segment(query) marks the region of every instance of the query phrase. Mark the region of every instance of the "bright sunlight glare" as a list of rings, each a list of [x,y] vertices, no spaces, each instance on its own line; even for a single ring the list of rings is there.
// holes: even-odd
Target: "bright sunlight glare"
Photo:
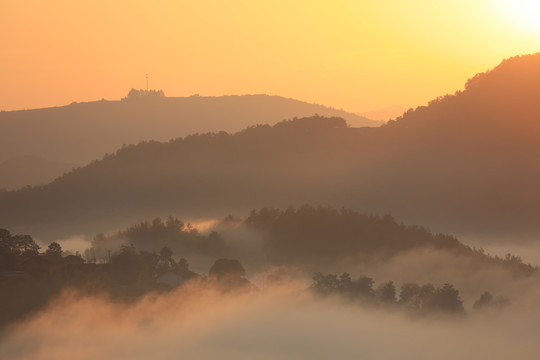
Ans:
[[[540,0],[498,0],[498,7],[499,9],[509,21],[523,29],[531,32],[540,33]]]

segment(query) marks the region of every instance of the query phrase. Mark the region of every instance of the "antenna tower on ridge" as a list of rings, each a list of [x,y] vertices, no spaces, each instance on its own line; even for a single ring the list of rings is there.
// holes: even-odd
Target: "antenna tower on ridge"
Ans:
[[[148,84],[148,74],[146,74],[146,91],[148,92],[149,89]]]

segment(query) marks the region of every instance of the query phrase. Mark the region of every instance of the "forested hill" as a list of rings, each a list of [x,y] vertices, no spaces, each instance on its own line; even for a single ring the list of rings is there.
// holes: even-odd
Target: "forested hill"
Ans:
[[[220,216],[224,213],[240,211],[266,205],[284,205],[312,198],[317,202],[325,196],[330,201],[331,184],[337,179],[343,179],[352,154],[356,159],[358,135],[367,135],[372,128],[350,129],[342,118],[313,117],[280,122],[274,126],[264,125],[249,128],[234,134],[224,132],[193,135],[164,143],[148,142],[127,146],[110,155],[65,175],[46,186],[0,193],[0,201],[9,211],[0,210],[0,218],[7,227],[29,226],[41,236],[40,226],[55,230],[88,231],[91,235],[96,229],[118,228],[119,224],[128,224],[135,220],[162,215],[175,214],[193,217]]]
[[[190,136],[165,143],[149,142],[123,148],[116,153],[64,176],[48,186],[0,195],[0,217],[6,226],[30,227],[28,232],[38,235],[44,228],[67,232],[90,230],[96,223],[113,228],[135,219],[172,214],[184,217],[209,217],[231,212],[241,213],[253,208],[268,206],[282,207],[307,203],[349,207],[359,211],[378,214],[390,213],[401,221],[423,224],[437,231],[533,235],[540,231],[540,193],[537,189],[540,180],[539,103],[537,98],[540,91],[540,54],[509,59],[493,70],[475,77],[468,82],[464,91],[435,100],[427,106],[409,112],[396,121],[378,128],[349,128],[343,119],[315,117],[284,121],[272,126],[256,126],[234,134],[218,133]]]
[[[37,155],[53,160],[83,165],[108,153],[114,152],[124,144],[135,144],[145,140],[165,141],[195,133],[216,132],[220,131],[235,132],[252,125],[261,124],[273,124],[284,119],[314,115],[343,117],[353,126],[379,126],[381,122],[373,121],[361,116],[324,106],[276,96],[256,95],[209,97],[197,96],[172,98],[161,96],[133,96],[138,93],[132,89],[128,97],[120,101],[100,101],[72,104],[67,106],[30,110],[0,112],[0,162],[16,156],[29,155]]]
[[[151,252],[167,247],[177,254],[208,263],[219,257],[239,258],[254,272],[259,272],[266,265],[296,267],[313,271],[334,270],[343,265],[357,265],[361,263],[380,263],[405,254],[415,254],[421,256],[422,251],[443,252],[450,256],[451,263],[459,258],[466,259],[475,270],[502,267],[516,274],[526,275],[534,272],[534,267],[523,263],[519,257],[509,255],[504,259],[490,256],[483,251],[466,246],[453,236],[434,234],[421,226],[398,224],[389,214],[382,217],[361,214],[349,209],[336,210],[330,207],[314,207],[306,204],[296,208],[290,207],[284,210],[269,208],[253,210],[245,219],[229,216],[215,222],[208,232],[201,232],[180,220],[172,217],[165,219],[156,218],[151,221],[144,221],[108,235],[100,234],[94,237],[90,251],[96,259],[105,261],[109,251],[116,251],[124,245]],[[425,264],[417,263],[420,269]]]
[[[394,121],[390,121],[388,125],[402,136],[406,133],[410,136],[420,137],[438,135],[437,141],[445,140],[457,144],[464,141],[474,142],[478,145],[491,145],[494,140],[515,145],[537,142],[540,137],[540,54],[518,56],[505,60],[492,70],[479,74],[468,80],[463,91],[459,91],[452,95],[442,96],[430,102],[429,105],[408,111]],[[450,138],[459,135],[460,141]],[[447,139],[440,139],[443,135]],[[402,140],[409,140],[406,136]]]

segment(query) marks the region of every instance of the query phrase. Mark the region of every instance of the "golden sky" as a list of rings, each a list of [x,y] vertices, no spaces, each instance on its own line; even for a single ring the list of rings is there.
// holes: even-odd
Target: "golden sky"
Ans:
[[[145,88],[145,73],[149,73],[150,88],[161,89],[169,96],[244,94],[264,93],[284,96],[358,112],[394,105],[412,107],[424,104],[435,97],[461,89],[468,78],[497,65],[503,58],[540,51],[540,5],[538,0],[408,0],[334,0],[330,1],[302,0],[195,0],[93,1],[77,0],[0,0],[0,110],[6,110],[52,106],[101,99],[120,99],[132,88]]]

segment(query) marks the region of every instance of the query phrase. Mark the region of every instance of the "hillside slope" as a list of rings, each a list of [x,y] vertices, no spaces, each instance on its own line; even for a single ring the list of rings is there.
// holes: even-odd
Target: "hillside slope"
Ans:
[[[58,161],[84,164],[101,157],[106,153],[114,152],[124,144],[135,144],[141,141],[165,141],[190,134],[222,131],[235,132],[252,125],[261,124],[273,124],[284,119],[315,115],[344,117],[352,126],[378,126],[382,123],[361,116],[323,106],[277,96],[259,95],[208,97],[196,96],[181,98],[147,98],[125,99],[121,101],[101,101],[82,103],[74,103],[67,106],[30,110],[0,112],[0,162],[16,156],[27,155],[37,155]]]
[[[150,142],[124,148],[100,161],[66,175],[48,186],[0,195],[0,217],[6,226],[31,227],[28,231],[37,234],[46,229],[66,232],[84,229],[90,231],[96,223],[111,229],[140,218],[173,214],[184,217],[210,217],[229,212],[243,212],[255,207],[296,205],[307,203],[349,207],[362,212],[389,213],[406,222],[425,224],[436,231],[521,236],[537,236],[540,232],[540,192],[536,189],[540,179],[540,101],[540,54],[508,59],[495,69],[470,80],[464,91],[438,99],[378,128],[349,128],[343,119],[315,117],[281,122],[273,126],[252,127],[235,134],[224,133],[195,135],[165,143]]]

